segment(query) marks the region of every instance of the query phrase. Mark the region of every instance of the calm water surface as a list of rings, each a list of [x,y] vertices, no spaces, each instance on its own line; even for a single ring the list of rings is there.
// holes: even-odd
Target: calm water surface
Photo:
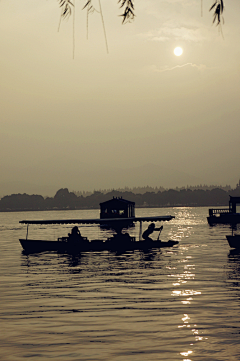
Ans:
[[[161,240],[175,239],[179,241],[179,245],[173,248],[152,251],[148,253],[136,251],[119,254],[108,252],[85,253],[78,257],[48,253],[24,255],[18,239],[26,236],[26,227],[19,224],[19,220],[28,219],[95,218],[99,216],[99,210],[83,211],[73,211],[0,213],[0,318],[1,322],[0,335],[0,360],[50,360],[143,361],[160,360],[185,361],[204,360],[208,361],[227,360],[240,360],[240,319],[239,315],[240,297],[240,254],[230,251],[225,235],[231,233],[228,226],[209,227],[206,218],[208,212],[207,208],[161,208],[156,209],[136,209],[136,216],[162,215],[171,214],[177,218],[164,224]],[[66,235],[71,230],[69,226],[54,226],[40,227],[30,226],[29,238],[53,239]],[[91,238],[103,238],[107,235],[97,227],[81,227],[82,235]],[[139,230],[138,227],[130,229],[130,235],[138,235]]]

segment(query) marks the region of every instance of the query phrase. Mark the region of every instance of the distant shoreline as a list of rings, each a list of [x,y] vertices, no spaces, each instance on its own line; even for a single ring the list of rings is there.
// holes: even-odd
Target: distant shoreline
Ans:
[[[174,190],[172,189],[156,192],[147,192],[143,194],[137,194],[127,191],[128,192],[112,191],[106,194],[97,191],[92,194],[85,197],[81,195],[79,196],[72,192],[69,192],[67,188],[61,189],[57,191],[54,197],[49,197],[45,198],[40,195],[14,194],[0,198],[0,212],[24,212],[47,211],[86,210],[100,210],[100,204],[115,198],[121,198],[133,202],[136,208],[153,208],[192,207],[228,207],[229,201],[229,196],[240,196],[240,185],[234,190],[230,191],[226,191],[220,188],[216,188],[209,190],[197,189],[193,190],[189,189]]]
[[[213,205],[179,205],[159,206],[136,206],[135,209],[140,209],[165,208],[210,208],[208,207],[218,208],[227,207],[227,205],[211,204]],[[99,206],[98,208],[92,208],[88,207],[90,208],[69,209],[32,209],[12,210],[0,210],[0,213],[4,213],[29,212],[43,212],[50,211],[48,212],[61,211],[70,211],[95,210],[99,210]]]

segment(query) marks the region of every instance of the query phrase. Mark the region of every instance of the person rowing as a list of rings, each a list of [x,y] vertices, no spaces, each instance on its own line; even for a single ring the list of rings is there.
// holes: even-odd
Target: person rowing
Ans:
[[[145,241],[154,241],[148,236],[151,234],[155,231],[159,231],[161,232],[163,228],[163,226],[162,226],[158,228],[156,228],[154,223],[151,223],[145,231],[143,232],[142,237]],[[160,236],[160,233],[159,234]]]

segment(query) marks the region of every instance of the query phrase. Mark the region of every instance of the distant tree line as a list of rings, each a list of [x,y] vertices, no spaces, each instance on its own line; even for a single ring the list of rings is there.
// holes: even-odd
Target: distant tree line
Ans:
[[[97,191],[85,197],[82,195],[78,196],[73,192],[69,192],[68,188],[63,188],[57,191],[54,197],[44,197],[40,195],[16,194],[5,196],[0,200],[0,211],[28,211],[51,210],[63,210],[67,209],[71,210],[80,209],[94,209],[99,208],[99,204],[114,197],[120,197],[135,202],[136,207],[155,207],[200,206],[228,206],[229,195],[236,196],[240,196],[240,184],[238,184],[236,189],[229,191],[219,188],[214,188],[210,190],[198,189],[171,189],[155,192],[146,192],[143,194],[127,191],[123,192],[113,190],[107,193]]]
[[[131,187],[133,188],[127,187],[121,188],[101,189],[97,189],[93,191],[73,191],[77,196],[81,196],[81,195],[85,197],[90,195],[94,193],[96,191],[100,192],[104,194],[110,193],[114,191],[117,191],[121,193],[130,192],[134,193],[135,194],[143,194],[148,192],[152,192],[156,193],[161,192],[168,190],[168,188],[165,188],[161,186],[159,187],[154,187],[150,186],[146,185],[148,186],[138,187]],[[224,190],[227,191],[231,191],[232,189],[230,185],[221,186],[213,185],[199,184],[201,185],[182,187],[176,187],[175,189],[179,191],[184,189],[197,190],[201,189],[204,190],[211,190],[215,188],[219,188]]]

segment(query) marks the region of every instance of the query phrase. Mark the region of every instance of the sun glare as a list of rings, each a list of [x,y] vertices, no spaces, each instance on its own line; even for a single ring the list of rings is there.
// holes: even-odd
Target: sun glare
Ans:
[[[176,47],[174,50],[174,54],[177,56],[181,56],[183,52],[183,49],[180,47]]]

